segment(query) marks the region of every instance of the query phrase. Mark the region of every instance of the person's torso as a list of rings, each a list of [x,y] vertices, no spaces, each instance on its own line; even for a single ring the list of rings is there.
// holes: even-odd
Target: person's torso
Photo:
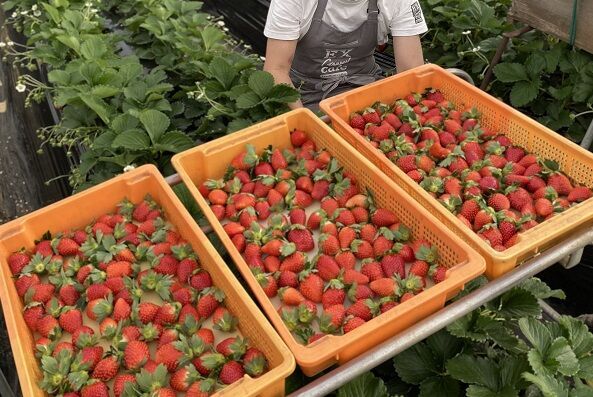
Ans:
[[[352,32],[361,26],[367,19],[367,11],[369,0],[329,0],[323,18],[323,22],[341,32]],[[300,31],[300,40],[304,37],[310,29],[315,11],[319,0],[303,0]],[[380,13],[377,36],[377,42],[380,44],[386,42],[389,30],[384,14]],[[379,8],[382,12],[381,5],[382,1],[379,1]]]

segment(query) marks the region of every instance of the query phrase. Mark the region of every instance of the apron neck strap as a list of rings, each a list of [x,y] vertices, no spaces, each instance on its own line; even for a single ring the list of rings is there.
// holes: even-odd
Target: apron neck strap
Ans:
[[[322,21],[323,16],[325,12],[328,1],[329,0],[319,0],[313,17],[313,21]]]
[[[369,0],[369,9],[368,7],[369,20],[376,20],[378,17],[378,0]]]

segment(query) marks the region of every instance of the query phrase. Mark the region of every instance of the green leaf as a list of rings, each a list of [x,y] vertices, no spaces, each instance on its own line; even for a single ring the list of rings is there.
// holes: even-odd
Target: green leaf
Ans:
[[[552,86],[548,87],[548,91],[552,97],[558,100],[564,100],[568,98],[572,95],[574,87],[571,85],[568,85],[558,88]]]
[[[494,391],[482,386],[474,385],[470,385],[466,391],[466,396],[469,397],[518,397],[519,395],[518,391],[514,390],[512,387],[508,386],[504,387],[502,390]]]
[[[448,376],[433,376],[426,379],[420,383],[420,392],[418,397],[432,397],[436,396],[443,397],[458,397],[460,394],[460,385],[458,381]]]
[[[438,374],[438,362],[427,345],[423,343],[419,343],[401,353],[394,358],[394,365],[397,372],[401,379],[408,383],[415,384],[420,384],[424,379]]]
[[[116,87],[112,86],[103,85],[100,85],[93,87],[91,91],[91,94],[100,98],[104,98],[111,97],[119,93],[120,89]]]
[[[521,375],[522,373],[530,370],[529,363],[524,357],[524,355],[506,355],[499,362],[503,365],[500,365],[500,373],[501,385],[509,386],[515,389],[521,389],[523,381]]]
[[[522,64],[516,63],[508,63],[504,62],[500,63],[494,67],[494,74],[498,80],[504,83],[511,83],[515,82],[528,80],[527,72]]]
[[[589,385],[578,380],[575,380],[575,388],[570,391],[570,397],[593,397],[593,388]]]
[[[557,371],[566,376],[571,376],[576,374],[579,369],[579,362],[575,354],[572,350],[565,337],[555,338],[546,354],[546,366],[550,367],[553,365]]]
[[[550,332],[545,325],[538,320],[534,318],[522,318],[518,320],[519,327],[521,331],[528,341],[541,353],[545,353],[551,344],[552,342],[552,338]]]
[[[440,331],[432,335],[426,339],[426,342],[432,351],[434,356],[438,359],[440,365],[444,365],[446,361],[461,352],[463,345],[462,341],[445,330],[440,330]]]
[[[540,53],[534,52],[527,59],[525,63],[525,68],[527,72],[532,79],[540,75],[546,66],[546,59]]]
[[[292,87],[286,84],[277,84],[270,90],[265,101],[269,103],[283,103],[288,104],[297,101],[300,97],[299,91]]]
[[[491,322],[495,322],[496,320],[481,316],[480,316],[478,311],[474,311],[462,317],[447,327],[447,330],[453,335],[462,338],[466,338],[475,341],[481,342],[487,340],[488,336],[484,328],[486,326]]]
[[[582,357],[589,354],[593,349],[593,334],[590,333],[588,327],[581,321],[569,316],[561,316],[558,320],[558,322],[564,331],[564,333],[577,357]]]
[[[230,63],[220,57],[218,57],[213,59],[209,66],[210,72],[215,79],[223,86],[225,90],[229,90],[232,86],[236,76],[237,76],[237,72]]]
[[[225,35],[219,28],[209,26],[205,28],[200,32],[204,44],[205,50],[208,51],[212,48],[218,43],[223,40]]]
[[[549,375],[536,375],[529,373],[524,373],[523,376],[524,379],[536,385],[540,390],[545,397],[568,397],[568,391],[566,385],[562,382]]]
[[[593,355],[589,355],[579,360],[579,365],[580,369],[576,377],[583,379],[593,379]]]
[[[348,383],[340,388],[337,394],[338,397],[358,397],[362,396],[369,397],[388,397],[387,389],[383,381],[375,376],[371,373],[367,372]]]
[[[514,84],[511,90],[510,96],[511,104],[515,107],[521,107],[526,105],[533,101],[538,95],[540,82],[539,77],[538,77],[537,81],[520,81]]]
[[[91,36],[83,42],[80,48],[80,52],[83,57],[88,60],[97,60],[102,58],[107,52],[107,47],[104,41],[97,36]]]
[[[236,104],[237,108],[242,109],[249,109],[254,107],[261,103],[261,100],[258,95],[254,92],[247,92],[247,93],[240,95],[237,99]]]
[[[249,78],[248,83],[249,88],[257,94],[261,98],[267,97],[266,96],[274,86],[274,80],[273,76],[269,73],[264,71],[254,71]]]
[[[253,124],[252,120],[243,118],[236,118],[238,119],[233,119],[227,126],[227,133],[230,133],[238,131],[248,127],[252,125]]]
[[[128,130],[137,128],[139,123],[138,119],[128,114],[120,114],[112,120],[110,127],[116,132],[120,133]]]
[[[194,142],[185,134],[181,132],[177,131],[172,131],[163,135],[155,146],[156,150],[178,153],[191,148],[194,146]]]
[[[130,130],[127,130],[116,136],[112,144],[112,148],[123,148],[131,150],[145,150],[150,149],[151,143],[150,139],[147,134],[143,131],[139,129],[134,129]]]
[[[546,70],[547,73],[553,73],[558,66],[562,53],[562,49],[561,45],[557,44],[547,51],[543,51],[542,54],[545,58]]]
[[[454,378],[459,380],[465,383],[481,385],[493,390],[498,390],[499,386],[499,370],[496,364],[492,361],[486,358],[476,357],[465,354],[449,359],[446,366],[448,373]]]
[[[109,112],[107,104],[103,100],[92,95],[93,94],[84,93],[79,96],[82,101],[91,109],[98,115],[105,124],[109,124],[110,120],[109,116],[111,112]]]
[[[73,50],[78,54],[80,53],[80,42],[76,37],[67,35],[60,35],[56,36],[56,38],[60,42]]]
[[[522,282],[519,287],[527,291],[528,291],[538,299],[545,299],[552,298],[565,299],[565,295],[563,291],[558,289],[553,290],[545,283],[536,277],[532,277]]]
[[[139,115],[139,119],[142,124],[146,130],[149,136],[152,143],[158,142],[162,134],[166,131],[170,124],[170,120],[167,115],[159,111],[151,109],[142,111]]]
[[[529,292],[520,288],[514,288],[486,305],[490,310],[496,310],[500,316],[507,318],[527,317],[536,316],[541,313],[541,308],[538,303],[536,298]]]
[[[61,19],[60,17],[60,13],[57,8],[54,7],[44,2],[41,3],[41,4],[52,20],[56,25],[60,23]]]
[[[55,85],[60,86],[58,85],[66,86],[70,84],[70,82],[71,74],[63,70],[55,69],[51,70],[48,74],[48,80]]]

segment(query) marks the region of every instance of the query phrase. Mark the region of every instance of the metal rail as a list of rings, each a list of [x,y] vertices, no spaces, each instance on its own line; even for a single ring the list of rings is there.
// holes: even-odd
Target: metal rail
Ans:
[[[337,389],[362,374],[384,362],[443,328],[489,301],[497,297],[526,279],[533,276],[554,264],[567,255],[593,242],[593,227],[584,231],[577,236],[569,238],[503,276],[489,283],[459,300],[447,306],[443,309],[377,346],[360,356],[333,370],[293,393],[288,397],[305,397],[324,396]]]

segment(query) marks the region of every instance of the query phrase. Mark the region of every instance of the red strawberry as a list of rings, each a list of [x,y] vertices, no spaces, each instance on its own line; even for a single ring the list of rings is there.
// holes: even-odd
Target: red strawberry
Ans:
[[[170,275],[172,276],[176,275],[179,262],[177,260],[174,256],[170,255],[164,255],[159,261],[157,265],[154,268],[154,272],[165,275]]]
[[[105,298],[112,292],[105,284],[101,283],[102,284],[92,284],[87,288],[86,293],[86,298],[88,302],[92,301],[93,300]]]
[[[300,147],[306,142],[308,138],[305,132],[304,131],[295,129],[291,134],[290,136],[291,142],[294,147]]]
[[[510,207],[510,202],[509,200],[504,194],[500,193],[494,193],[488,200],[488,205],[494,209],[496,211],[504,210],[508,210]]]
[[[306,258],[305,254],[301,252],[295,252],[289,256],[284,259],[281,263],[280,267],[280,271],[290,271],[295,273],[299,273],[304,269]]]
[[[303,278],[300,283],[299,289],[302,295],[306,298],[313,302],[317,303],[321,303],[324,285],[323,279],[314,273],[310,273]]]
[[[547,181],[548,185],[554,188],[559,195],[565,196],[569,195],[573,188],[572,184],[568,178],[564,174],[556,173],[549,176]]]
[[[356,232],[353,228],[346,226],[339,230],[338,237],[340,248],[345,249],[349,249],[351,244],[356,238]]]
[[[357,113],[353,113],[350,117],[350,126],[354,128],[364,130],[365,128],[366,122],[364,118],[359,114]]]
[[[202,318],[205,319],[210,317],[214,312],[219,305],[224,299],[224,293],[214,287],[211,288],[214,288],[210,290],[198,300],[197,308],[201,319]]]
[[[357,328],[363,325],[366,321],[363,319],[359,317],[354,317],[348,320],[347,320],[343,327],[343,331],[345,334],[350,332],[356,328]]]
[[[24,310],[23,315],[25,322],[30,330],[35,333],[36,327],[37,322],[40,318],[44,316],[44,308],[40,304],[35,306],[29,307]]]
[[[364,119],[365,123],[380,124],[381,122],[380,114],[374,109],[372,108],[368,108],[366,109],[365,109],[362,115],[363,119]]]
[[[127,383],[131,383],[133,385],[137,384],[136,383],[136,379],[134,375],[130,374],[120,373],[114,379],[114,384],[113,388],[115,397],[120,397],[123,393],[125,386]]]
[[[96,379],[106,382],[114,378],[117,373],[119,369],[119,364],[115,356],[109,356],[98,362],[92,373],[92,377]]]
[[[206,270],[201,270],[191,276],[189,283],[191,287],[195,289],[198,292],[202,292],[203,290],[212,286],[212,280],[210,275]]]
[[[345,310],[344,305],[338,304],[329,307],[325,309],[319,320],[319,325],[321,332],[328,333],[335,333],[342,325],[345,315]]]
[[[349,307],[346,312],[347,314],[352,316],[361,318],[366,321],[368,321],[374,317],[378,310],[378,305],[370,299],[365,300],[359,300]]]
[[[17,252],[10,255],[8,259],[8,263],[10,268],[13,275],[18,275],[26,265],[30,262],[31,258],[26,254],[22,252]]]
[[[124,365],[126,369],[131,370],[139,370],[146,362],[150,357],[149,345],[142,341],[134,340],[127,343],[124,352]]]
[[[371,282],[369,286],[370,286],[371,290],[379,296],[383,297],[390,296],[396,293],[398,286],[393,278],[381,278],[375,280]]]
[[[276,297],[278,289],[278,284],[275,278],[268,274],[260,273],[255,276],[257,280],[266,295],[271,298]]]
[[[335,283],[330,283],[330,288],[324,291],[322,297],[322,305],[324,309],[336,305],[343,305],[346,297],[346,293],[343,289],[343,284],[334,282]],[[337,288],[333,288],[334,285]]]
[[[371,214],[371,220],[374,225],[378,227],[386,226],[390,226],[395,223],[399,221],[393,212],[387,209],[383,208],[379,208]]]
[[[154,361],[158,364],[164,364],[170,374],[177,369],[178,364],[178,360],[183,357],[183,353],[176,349],[173,343],[168,343],[161,346],[157,349],[154,357]]]
[[[507,197],[508,197],[512,208],[519,211],[527,204],[532,202],[531,196],[528,191],[522,188],[517,188],[507,193]]]
[[[303,296],[300,291],[295,288],[291,287],[282,287],[278,292],[279,297],[284,304],[291,306],[297,306],[305,300]]]
[[[123,299],[122,298],[118,298],[115,303],[113,308],[113,312],[112,315],[114,320],[118,322],[129,318],[131,313],[131,308],[129,304]]]
[[[17,293],[20,297],[24,297],[24,296],[28,289],[32,286],[40,283],[39,277],[35,274],[24,274],[14,281]]]
[[[409,270],[408,274],[413,274],[421,278],[425,278],[428,273],[429,269],[429,264],[426,262],[422,260],[418,260],[414,262],[413,262]]]
[[[78,254],[80,247],[78,243],[72,239],[64,237],[60,239],[56,247],[59,255],[66,256],[70,256]]]
[[[381,266],[379,262],[373,261],[363,263],[361,269],[361,273],[368,277],[371,282],[384,277],[383,271]]]
[[[55,289],[54,285],[50,284],[41,283],[39,284],[35,284],[30,286],[30,287],[25,295],[25,300],[29,299],[30,302],[34,302],[47,303],[53,296]]]
[[[490,227],[485,230],[479,234],[482,238],[486,239],[490,244],[493,247],[501,245],[503,240],[502,235],[499,229],[495,227]]]
[[[381,261],[381,265],[383,272],[386,277],[390,277],[394,275],[398,275],[402,278],[405,278],[405,265],[404,258],[399,254],[391,254],[383,257]]]
[[[445,280],[447,268],[443,266],[437,266],[431,273],[431,275],[435,284],[437,284]]]
[[[546,217],[554,212],[554,209],[552,204],[548,199],[544,198],[540,198],[536,200],[534,204],[535,210],[538,216],[542,217]]]
[[[72,334],[83,325],[83,321],[82,314],[79,309],[73,309],[64,312],[63,311],[59,318],[59,323],[62,328],[66,331]]]
[[[318,274],[324,281],[329,281],[337,277],[340,271],[340,268],[338,264],[335,259],[330,256],[326,255],[321,255],[317,260],[316,266],[317,268]]]
[[[92,371],[101,360],[104,352],[103,347],[99,346],[89,346],[81,349],[82,358],[82,362],[89,363],[89,370]]]
[[[361,273],[355,270],[351,269],[347,269],[346,271],[345,269],[343,276],[343,280],[344,284],[348,284],[348,285],[356,283],[359,284],[366,284],[370,283],[368,277]]]
[[[577,186],[570,191],[567,198],[570,203],[579,202],[585,201],[586,200],[593,196],[592,190],[584,186]]]
[[[219,374],[219,380],[224,384],[231,384],[241,379],[245,373],[245,372],[241,364],[236,361],[228,361],[223,365],[221,370]]]
[[[118,261],[116,262],[112,262],[108,265],[106,270],[107,278],[124,277],[128,277],[132,275],[132,267],[130,262],[124,261]]]
[[[296,228],[289,231],[287,237],[288,241],[293,242],[296,246],[296,250],[304,252],[308,252],[314,249],[314,242],[312,234],[309,230],[305,229]]]
[[[107,385],[100,381],[88,384],[81,389],[81,397],[109,397],[109,389]]]
[[[278,280],[278,286],[281,287],[289,287],[298,288],[299,283],[298,279],[298,275],[294,272],[290,271],[281,271]]]
[[[333,256],[339,252],[340,248],[340,241],[335,236],[328,234],[321,234],[318,241],[319,241],[320,250],[326,255]]]
[[[356,239],[351,242],[350,248],[356,257],[356,258],[361,259],[370,258],[374,256],[374,252],[373,247],[368,241]]]
[[[165,302],[159,308],[153,320],[155,324],[163,325],[175,323],[178,317],[179,312],[181,305],[175,301],[175,303]],[[199,303],[198,301],[198,307]],[[198,310],[199,311],[199,306]]]

